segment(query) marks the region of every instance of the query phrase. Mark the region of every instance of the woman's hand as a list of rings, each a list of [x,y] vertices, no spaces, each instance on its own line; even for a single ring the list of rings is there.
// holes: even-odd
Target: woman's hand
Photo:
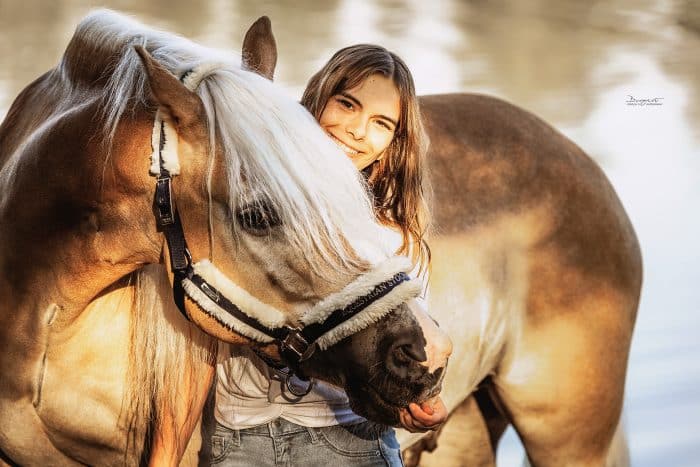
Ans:
[[[423,432],[431,430],[435,431],[445,422],[448,416],[447,410],[441,398],[437,397],[435,400],[423,402],[419,405],[415,403],[410,403],[408,407],[400,410],[400,419],[402,427],[412,433],[419,432]]]

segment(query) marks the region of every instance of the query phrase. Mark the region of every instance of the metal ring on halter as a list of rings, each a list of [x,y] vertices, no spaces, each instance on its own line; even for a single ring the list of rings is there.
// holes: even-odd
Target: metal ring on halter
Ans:
[[[287,388],[291,394],[297,397],[301,397],[305,396],[310,393],[315,384],[315,380],[309,380],[305,390],[297,391],[293,384],[291,382],[292,377],[295,375],[290,371],[285,374],[284,381]]]

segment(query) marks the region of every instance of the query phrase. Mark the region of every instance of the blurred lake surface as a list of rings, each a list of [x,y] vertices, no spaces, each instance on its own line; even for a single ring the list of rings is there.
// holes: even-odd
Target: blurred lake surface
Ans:
[[[412,70],[420,94],[466,91],[487,93],[504,98],[537,114],[566,134],[597,160],[612,181],[631,218],[641,242],[645,266],[645,279],[628,374],[625,418],[634,466],[696,466],[700,464],[700,341],[697,336],[700,329],[700,183],[700,0],[623,0],[613,1],[497,0],[493,1],[305,0],[278,2],[267,0],[214,0],[193,2],[169,0],[54,0],[0,0],[0,119],[4,117],[13,99],[24,86],[57,63],[78,21],[92,8],[104,6],[129,13],[148,24],[179,33],[204,44],[239,51],[245,29],[260,15],[270,16],[280,52],[276,79],[298,99],[309,77],[340,47],[361,42],[379,43],[400,54]],[[511,429],[499,448],[499,466],[518,466],[524,453]],[[661,105],[629,105],[634,100],[656,98]]]

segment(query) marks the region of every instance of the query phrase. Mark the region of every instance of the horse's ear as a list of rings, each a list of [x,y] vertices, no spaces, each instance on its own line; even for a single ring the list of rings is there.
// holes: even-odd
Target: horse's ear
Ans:
[[[242,62],[243,68],[257,73],[272,81],[277,59],[277,51],[276,42],[272,33],[270,19],[266,16],[262,16],[250,27],[245,36],[242,48]]]
[[[140,57],[146,71],[152,93],[159,105],[165,109],[178,127],[189,127],[200,122],[204,113],[204,107],[198,95],[191,91],[170,72],[159,63],[141,46],[137,45],[133,47]]]

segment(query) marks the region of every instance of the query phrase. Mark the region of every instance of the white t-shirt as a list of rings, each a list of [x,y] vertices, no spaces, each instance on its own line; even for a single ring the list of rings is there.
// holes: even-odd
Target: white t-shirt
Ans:
[[[269,422],[279,417],[299,425],[311,427],[322,427],[343,424],[353,424],[366,420],[350,410],[348,398],[343,390],[327,383],[315,380],[312,389],[307,395],[297,398],[290,393],[282,381],[272,378],[272,369],[266,364],[249,348],[240,346],[231,346],[221,343],[219,347],[219,361],[217,365],[217,376],[215,416],[219,423],[231,429],[244,429]],[[297,381],[301,387],[305,384]]]
[[[218,351],[215,417],[220,424],[234,430],[248,428],[267,423],[279,417],[296,424],[309,427],[322,427],[342,424],[346,425],[364,422],[364,418],[351,411],[346,393],[342,389],[322,381],[314,380],[314,386],[308,394],[299,398],[292,395],[281,381],[272,378],[274,371],[249,348],[221,343]],[[386,234],[396,239],[397,247],[401,245],[401,235],[393,229],[387,229]],[[416,299],[422,306],[426,306],[427,299],[425,295]],[[304,383],[294,378],[302,388]],[[416,269],[410,274],[415,278]]]

